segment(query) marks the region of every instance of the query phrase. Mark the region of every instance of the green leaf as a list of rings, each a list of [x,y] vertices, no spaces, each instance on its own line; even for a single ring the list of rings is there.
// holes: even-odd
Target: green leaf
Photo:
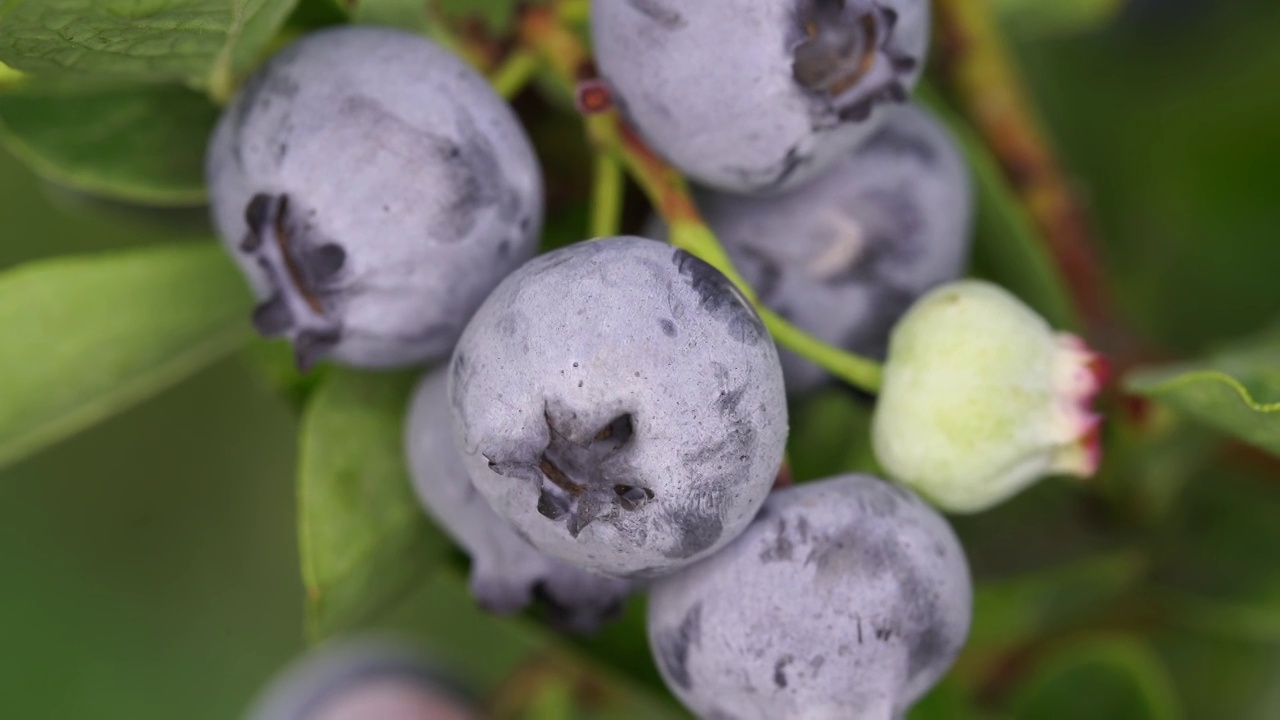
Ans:
[[[607,666],[638,684],[647,686],[653,690],[665,692],[666,686],[656,666],[648,644],[646,629],[647,598],[642,594],[636,594],[628,600],[621,616],[602,627],[597,634],[590,636],[576,636],[569,639],[573,646],[585,656],[596,660],[598,665]]]
[[[1077,325],[1071,298],[1047,250],[1047,242],[1040,237],[1031,219],[1008,184],[996,160],[972,127],[943,102],[935,90],[923,84],[917,91],[919,100],[938,116],[954,135],[967,159],[975,180],[977,207],[973,268],[975,272],[1000,284],[1016,294],[1058,328],[1071,328]]]
[[[20,85],[26,77],[23,73],[12,68],[0,61],[0,90]]]
[[[251,300],[238,271],[216,243],[156,247],[94,256],[52,259],[19,266],[0,275],[0,387],[0,467],[85,428],[197,372],[232,351],[249,338],[248,316]]]
[[[1166,402],[1181,411],[1222,431],[1272,453],[1280,454],[1280,325],[1257,337],[1219,352],[1202,361],[1164,369],[1134,372],[1126,380],[1126,388],[1132,392]]]
[[[825,478],[849,472],[877,473],[878,469],[870,443],[872,407],[868,401],[856,397],[848,390],[831,388],[804,400],[792,409],[792,430],[788,443],[788,453],[793,477],[800,482]]]
[[[252,65],[292,10],[295,0],[45,0],[11,0],[0,5],[0,60],[16,69],[49,77],[113,78],[144,82],[181,82],[225,96],[234,78]]]
[[[258,339],[242,351],[240,358],[262,382],[266,388],[284,400],[296,411],[301,412],[307,405],[310,398],[322,384],[332,365],[322,364],[305,373],[299,370],[291,344],[281,340],[266,340]]]
[[[985,717],[976,707],[969,693],[952,673],[947,676],[914,705],[909,709],[906,720],[978,720]]]
[[[348,22],[351,13],[358,7],[365,4],[348,0],[296,0],[295,7],[285,23],[286,33],[299,32],[308,32],[323,28]],[[425,5],[425,2],[419,2],[419,13]]]
[[[1162,662],[1143,641],[1125,636],[1108,636],[1079,641],[1048,659],[1019,691],[1013,702],[1013,717],[1044,720],[1088,718],[1092,720],[1176,720],[1183,716],[1175,688]]]
[[[1116,19],[1124,8],[1127,0],[992,0],[994,8],[1013,33],[1019,35],[1036,35],[1077,33],[1097,29]]]
[[[1147,564],[1142,554],[1137,552],[1117,552],[1010,579],[981,583],[975,593],[974,614],[968,647],[974,649],[1008,646],[1029,641],[1087,619],[1127,593],[1137,588],[1146,574]]]
[[[414,588],[448,548],[448,542],[429,521],[414,496],[404,457],[402,427],[408,397],[420,372],[374,373],[332,368],[312,397],[301,421],[299,472],[299,526],[302,572],[307,594],[308,633],[316,640],[353,627],[393,604]]]
[[[1182,631],[1157,631],[1152,640],[1166,664],[1175,683],[1188,718],[1248,718],[1258,720],[1280,717],[1280,695],[1277,691],[1276,677],[1280,677],[1280,646],[1273,641],[1264,643],[1223,638]]]
[[[431,24],[427,9],[428,4],[423,0],[357,0],[350,8],[352,20],[356,23],[382,25],[420,32],[424,32],[430,28]]]
[[[206,97],[181,87],[155,86],[93,88],[60,85],[46,88],[28,86],[21,91],[0,96],[0,138],[9,149],[44,178],[56,184],[118,200],[151,205],[199,205],[205,200],[203,155],[219,111]]]
[[[1274,483],[1275,471],[1264,464],[1256,474],[1231,465],[1220,464],[1207,471],[1186,489],[1186,494],[1152,546],[1157,563],[1152,598],[1177,626],[1221,638],[1254,643],[1280,644],[1280,556],[1274,551],[1280,537],[1275,519],[1280,516],[1280,487]]]

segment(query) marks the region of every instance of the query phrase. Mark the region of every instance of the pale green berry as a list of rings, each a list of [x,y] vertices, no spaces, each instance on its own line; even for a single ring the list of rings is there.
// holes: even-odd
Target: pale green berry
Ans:
[[[982,281],[963,281],[938,287],[917,302],[892,332],[881,392],[874,417],[873,440],[876,456],[887,473],[949,512],[977,512],[1000,503],[1044,477],[1055,474],[1088,477],[1095,473],[1100,461],[1098,434],[1099,418],[1090,408],[1104,381],[1105,365],[1076,335],[1054,332],[1045,320],[1004,289]]]

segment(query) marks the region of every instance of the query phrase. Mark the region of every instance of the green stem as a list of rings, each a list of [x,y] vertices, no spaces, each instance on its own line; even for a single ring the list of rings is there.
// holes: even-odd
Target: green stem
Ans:
[[[700,258],[725,274],[756,308],[777,343],[811,360],[842,380],[868,392],[878,392],[881,382],[881,367],[877,362],[830,345],[796,327],[760,304],[753,290],[736,269],[712,230],[705,224],[693,200],[686,179],[650,149],[628,128],[614,109],[585,116],[587,131],[597,158],[597,203],[613,180],[601,175],[606,162],[620,165],[642,190],[668,226],[670,243]],[[545,8],[532,8],[522,16],[520,37],[523,47],[537,54],[565,87],[576,88],[590,56],[580,38],[568,28],[562,16]],[[617,212],[605,197],[605,207],[595,207],[593,214],[593,230],[603,229],[605,217],[612,218]],[[605,169],[603,175],[614,172]]]
[[[766,307],[757,307],[762,319],[777,343],[819,365],[844,381],[871,393],[876,393],[881,389],[883,371],[882,366],[873,360],[836,348],[797,328]]]
[[[560,0],[556,5],[556,12],[559,19],[564,22],[571,24],[584,24],[589,21],[590,11],[590,0]]]
[[[503,97],[509,99],[515,96],[528,85],[540,67],[540,61],[536,54],[525,50],[516,50],[490,75],[490,80],[496,92]]]
[[[623,170],[616,157],[608,153],[601,153],[596,156],[591,214],[590,237],[595,238],[611,237],[617,235],[620,229],[625,187]]]

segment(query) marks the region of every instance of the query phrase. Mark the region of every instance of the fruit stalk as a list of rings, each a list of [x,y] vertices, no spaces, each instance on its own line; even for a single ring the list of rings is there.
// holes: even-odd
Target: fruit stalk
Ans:
[[[1074,303],[1090,337],[1105,349],[1112,350],[1120,337],[1114,306],[1095,249],[1095,232],[1082,205],[1074,193],[1044,131],[998,29],[992,4],[985,0],[935,0],[935,14],[942,60],[940,65],[950,89],[997,158],[1008,181],[1037,225],[1066,281]]]
[[[754,292],[735,268],[717,238],[705,223],[692,199],[687,182],[681,174],[651,151],[608,104],[606,88],[593,80],[589,53],[553,7],[527,9],[522,18],[519,34],[522,44],[538,55],[565,87],[576,88],[578,104],[584,112],[588,135],[597,155],[614,158],[638,184],[670,229],[670,243],[691,253],[719,269],[740,288],[756,308],[775,341],[821,366],[842,380],[868,392],[877,392],[881,378],[881,368],[878,362],[832,346],[801,330],[760,304]]]

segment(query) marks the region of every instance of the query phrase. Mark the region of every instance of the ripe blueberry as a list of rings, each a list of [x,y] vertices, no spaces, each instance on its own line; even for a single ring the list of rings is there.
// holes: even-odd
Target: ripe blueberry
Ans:
[[[869,135],[883,119],[882,105],[905,101],[923,69],[929,34],[928,0],[722,0],[694,2],[671,0],[592,0],[591,24],[598,66],[620,108],[657,153],[702,184],[732,192],[770,192],[796,186],[812,178]]]
[[[384,367],[411,364],[448,354],[470,315],[498,281],[532,254],[540,231],[543,199],[540,172],[528,140],[514,115],[481,77],[453,55],[416,35],[388,29],[346,27],[314,33],[280,51],[252,77],[223,114],[207,152],[207,176],[215,225],[262,301],[252,317],[262,335],[289,337],[303,368],[327,357],[355,366]]]
[[[503,281],[473,318],[452,357],[450,387],[457,442],[475,486],[531,543],[548,554],[593,571],[619,577],[650,577],[669,572],[717,550],[745,527],[766,496],[779,468],[786,436],[786,404],[781,371],[774,344],[753,308],[725,276],[698,258],[660,242],[634,237],[618,237],[573,245],[536,258]]]
[[[471,557],[470,591],[479,604],[492,612],[511,613],[528,606],[537,596],[546,601],[553,622],[571,631],[592,632],[618,611],[632,588],[631,582],[598,576],[545,555],[516,534],[506,520],[498,516],[475,489],[454,444],[453,419],[447,396],[448,373],[442,367],[423,378],[411,401],[404,434],[413,484],[427,512],[454,538]]]
[[[903,717],[907,709],[944,675],[966,640],[971,615],[972,585],[963,549],[945,520],[911,492],[866,475],[849,475],[775,491],[748,529],[720,553],[653,584],[648,609],[648,633],[652,650],[669,688],[699,717],[773,720],[884,719]]]
[[[294,664],[275,680],[255,703],[247,716],[252,720],[448,720],[478,720],[479,715],[469,708],[461,694],[445,681],[412,649],[385,640],[365,638],[324,646]]]
[[[805,330],[834,345],[877,358],[883,358],[892,327],[922,293],[963,275],[971,243],[973,204],[971,182],[964,160],[947,131],[923,109],[910,104],[885,108],[885,123],[862,145],[842,157],[832,168],[808,185],[773,197],[753,198],[711,191],[698,191],[697,205],[743,276],[757,292],[760,301]],[[788,390],[793,396],[815,390],[830,378],[824,369],[784,349],[781,358]],[[654,237],[666,237],[658,224]]]

